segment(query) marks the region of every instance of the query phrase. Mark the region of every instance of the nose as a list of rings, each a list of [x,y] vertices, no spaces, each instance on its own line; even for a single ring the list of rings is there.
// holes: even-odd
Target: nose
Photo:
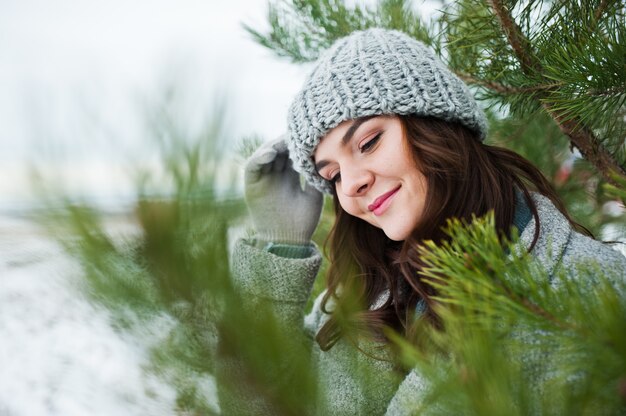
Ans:
[[[352,168],[344,168],[341,173],[341,189],[344,195],[352,197],[364,195],[371,186],[374,179],[373,174],[367,170],[354,167]]]

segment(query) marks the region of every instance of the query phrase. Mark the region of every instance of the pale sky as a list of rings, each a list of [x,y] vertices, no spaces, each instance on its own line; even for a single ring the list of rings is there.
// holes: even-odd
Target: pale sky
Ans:
[[[209,115],[216,96],[226,97],[229,111],[227,119],[229,136],[236,142],[246,136],[257,135],[265,139],[273,138],[285,131],[288,105],[304,81],[309,66],[292,64],[255,43],[241,25],[245,23],[261,30],[266,29],[267,0],[0,0],[0,162],[0,211],[9,206],[15,207],[33,200],[26,168],[33,163],[47,172],[47,176],[56,176],[69,191],[108,197],[133,194],[134,188],[127,169],[149,157],[153,144],[147,140],[141,103],[155,103],[162,94],[164,85],[174,82],[184,94],[180,100],[180,122],[191,129]],[[435,7],[426,0],[415,0],[416,7],[426,14]],[[348,4],[373,4],[374,0],[347,0]]]
[[[124,167],[135,158],[147,154],[141,123],[141,102],[153,102],[167,82],[177,82],[184,93],[182,120],[188,118],[190,125],[208,113],[216,95],[227,96],[229,129],[235,142],[244,136],[256,134],[269,139],[284,131],[287,106],[305,78],[306,67],[290,64],[253,42],[240,25],[245,23],[258,28],[265,28],[266,1],[259,0],[135,0],[131,1],[119,0],[0,0],[0,164],[0,204],[27,198],[29,194],[25,168],[32,160],[41,165],[52,165],[55,172],[67,172],[77,189],[88,187],[105,193],[129,190]]]

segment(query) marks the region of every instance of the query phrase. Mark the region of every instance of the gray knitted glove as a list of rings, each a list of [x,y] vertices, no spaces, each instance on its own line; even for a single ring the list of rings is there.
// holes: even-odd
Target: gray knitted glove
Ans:
[[[323,195],[313,187],[307,184],[304,191],[301,186],[299,174],[293,170],[285,140],[281,137],[275,140],[265,143],[247,160],[245,171],[245,198],[259,239],[269,242],[292,244],[308,244],[319,221],[323,202]]]

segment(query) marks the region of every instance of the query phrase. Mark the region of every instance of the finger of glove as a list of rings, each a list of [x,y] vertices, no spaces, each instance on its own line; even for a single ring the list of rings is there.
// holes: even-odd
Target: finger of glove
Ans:
[[[289,155],[288,151],[284,150],[285,151],[278,151],[275,161],[272,167],[272,171],[278,173],[284,172],[286,169],[290,168],[289,163]]]
[[[321,206],[323,202],[323,194],[317,189],[313,186],[308,183],[306,183],[304,191],[304,194],[308,197],[306,198],[314,204]]]
[[[316,188],[312,185],[307,182],[305,186],[304,193],[310,197],[313,198],[318,198],[323,199],[323,194]]]
[[[302,193],[303,191],[301,184],[300,174],[293,168],[293,161],[288,157],[286,157],[284,171],[283,175],[285,179],[284,180],[289,183],[289,189],[293,192],[298,192]]]
[[[272,169],[271,164],[279,153],[288,152],[287,144],[284,140],[284,135],[277,138],[263,143],[262,143],[248,159],[246,165],[246,169],[252,172],[260,170],[266,173]]]
[[[257,150],[247,161],[245,171],[246,179],[250,181],[256,181],[264,174],[268,173],[271,169],[278,153],[273,149],[264,147]]]
[[[284,139],[284,135],[272,140],[265,143],[264,146],[275,151],[276,153],[276,157],[272,165],[265,173],[273,172],[280,173],[284,171],[287,166],[287,161],[289,157],[289,151],[286,143]]]
[[[271,145],[271,147],[280,153],[284,152],[288,153],[289,152],[287,144],[285,140],[285,136],[281,136],[269,142]]]

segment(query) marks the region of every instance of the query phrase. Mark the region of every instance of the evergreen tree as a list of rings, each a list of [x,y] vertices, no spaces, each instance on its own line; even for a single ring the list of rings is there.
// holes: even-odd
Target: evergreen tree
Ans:
[[[431,46],[454,72],[472,87],[492,118],[491,141],[512,148],[536,163],[553,182],[578,220],[594,231],[599,231],[601,225],[615,219],[599,214],[607,198],[600,186],[604,181],[616,184],[614,177],[623,177],[626,172],[626,66],[626,8],[620,0],[568,1],[504,1],[464,0],[438,2],[439,10],[427,19],[419,13],[419,2],[407,0],[381,0],[371,6],[348,6],[341,0],[277,0],[270,3],[268,12],[269,32],[263,33],[251,27],[245,27],[260,44],[296,63],[313,60],[335,40],[353,31],[375,26],[400,30]],[[567,148],[575,150],[574,156]]]

